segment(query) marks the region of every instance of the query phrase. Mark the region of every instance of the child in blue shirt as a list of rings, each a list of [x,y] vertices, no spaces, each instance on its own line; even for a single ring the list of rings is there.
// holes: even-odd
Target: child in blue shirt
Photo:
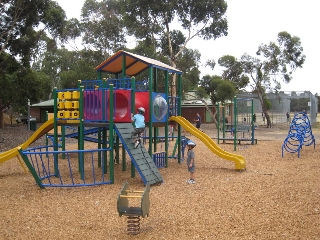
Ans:
[[[145,110],[143,107],[139,107],[138,109],[138,113],[134,115],[132,115],[132,122],[136,123],[135,124],[134,129],[131,134],[131,136],[134,140],[135,144],[135,148],[137,148],[140,143],[141,143],[140,136],[143,132],[145,128],[145,118],[144,116]],[[138,138],[134,137],[137,135],[138,135]]]

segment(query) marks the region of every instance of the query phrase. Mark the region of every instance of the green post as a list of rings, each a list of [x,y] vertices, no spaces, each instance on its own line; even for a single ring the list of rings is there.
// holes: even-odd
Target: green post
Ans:
[[[235,95],[234,100],[234,125],[233,129],[234,127],[234,133],[233,131],[234,137],[234,151],[236,151],[237,139],[237,125],[238,115],[237,111],[238,113],[237,106],[237,99]]]
[[[54,172],[56,177],[60,176],[59,175],[58,164],[58,136],[57,119],[58,112],[57,109],[57,104],[58,98],[57,93],[57,89],[55,86],[53,94],[54,102],[54,144],[53,142],[54,147],[54,151],[55,153],[53,154],[54,160]]]
[[[107,80],[108,79],[104,78],[102,80],[102,90],[99,91],[102,91],[102,100],[103,98],[102,105],[102,120],[106,120],[106,101],[103,100],[106,99]],[[102,149],[102,148],[106,147],[106,136],[105,132],[102,128],[98,128],[98,149]],[[107,166],[106,153],[104,152],[99,152],[98,157],[98,166],[101,167],[102,165],[102,161],[104,161],[104,167],[103,171],[106,175],[107,171]],[[101,158],[103,155],[103,159]]]
[[[78,137],[79,145],[79,150],[84,150],[84,125],[83,106],[83,100],[84,86],[80,86],[79,92],[80,90],[79,108],[79,132]],[[79,166],[81,179],[84,179],[84,151],[80,152],[78,156],[79,158]]]
[[[46,150],[48,153],[48,146],[49,142],[48,141],[48,133],[46,133]],[[46,111],[46,121],[48,121],[48,111]],[[46,154],[46,157],[48,157],[48,154]]]
[[[225,105],[223,102],[222,107],[222,120],[223,118],[222,122],[223,136],[224,139],[225,137],[225,128],[226,130],[225,121],[226,118],[225,113]]]
[[[175,155],[176,150],[177,150],[179,140],[178,142],[178,138],[176,138],[176,140],[172,154],[172,157],[176,156]],[[178,161],[179,161],[179,160],[178,159]]]
[[[35,180],[38,185],[41,189],[42,189],[46,188],[44,187],[41,180],[37,174],[35,170],[32,166],[30,162],[26,156],[22,153],[22,150],[20,146],[18,152],[19,150],[20,155],[28,168]]]
[[[113,134],[114,130],[114,106],[114,97],[113,88],[113,84],[110,84],[109,90],[110,90],[110,98],[109,105],[110,112],[109,129],[109,148],[111,149],[110,154],[110,180],[113,184],[114,182],[114,154],[113,150],[114,144]]]
[[[131,113],[134,114],[135,114],[136,109],[135,104],[135,92],[136,88],[135,77],[132,77],[131,80]],[[131,163],[131,177],[134,178],[135,176],[135,169],[133,163]],[[123,171],[127,170],[126,169],[126,166],[124,150],[123,151],[123,155],[122,153],[123,159],[123,165],[122,163]]]
[[[65,126],[61,126],[61,132],[62,136],[61,134],[62,142],[62,159],[65,159]]]
[[[165,125],[165,166],[167,169],[168,165],[168,150],[169,146],[168,141],[168,120]],[[168,72],[166,69],[165,74],[165,88],[166,102],[169,103],[169,98],[168,94],[169,96],[168,85]],[[170,111],[170,107],[168,103],[169,110]],[[168,113],[167,113],[170,118],[169,112],[170,113],[169,111]]]
[[[107,147],[107,130],[104,126],[102,129],[102,149],[106,149]],[[108,152],[104,151],[102,153],[102,160],[104,164],[103,163],[104,168],[103,170],[104,174],[107,174],[107,162],[108,164],[107,157],[107,153]],[[109,128],[110,126],[110,121],[109,123]]]
[[[152,103],[152,94],[150,93],[154,92],[158,92],[158,71],[156,67],[154,70],[154,79],[153,77],[154,81],[153,88],[155,90],[149,91],[149,93],[151,98],[149,98],[149,103]],[[154,138],[153,147],[154,145],[153,152],[156,152],[157,150],[157,146],[158,140],[161,140],[156,138],[158,135],[159,137],[159,129],[158,127],[154,127],[154,135],[153,133]],[[148,104],[150,105],[150,109],[152,108],[154,112],[154,110],[152,104]]]
[[[219,122],[220,116],[220,105],[219,103],[216,105],[217,109],[217,116],[218,120],[217,123],[218,121],[217,128],[217,142],[219,145],[220,133],[220,120]]]
[[[181,112],[181,107],[182,91],[182,77],[180,73],[178,76],[178,87],[179,91],[178,96],[179,96],[178,101],[178,116],[181,116],[182,110]],[[177,140],[178,138],[178,162],[180,165],[182,156],[181,151],[181,127],[179,124],[178,131],[178,135]]]
[[[103,99],[106,99],[105,95],[106,96],[107,83],[107,79],[105,78],[103,78],[102,85],[103,86],[101,92],[102,90],[102,100],[103,98],[102,105],[102,120],[107,120],[105,119],[106,115],[106,101]]]
[[[152,155],[152,125],[153,107],[151,107],[152,99],[153,81],[153,67],[151,66],[149,66],[149,122],[148,126],[149,130],[149,153],[151,157]]]
[[[159,139],[156,138],[156,136],[159,136],[159,132],[157,127],[154,127],[153,130],[153,137],[154,135],[153,139],[154,137],[153,146],[153,152],[156,152],[157,150],[157,143]]]
[[[252,122],[252,139],[251,144],[254,145],[254,130],[255,132],[254,125],[253,116],[254,112],[253,99],[251,99],[251,110],[252,118],[251,116]]]
[[[115,149],[115,156],[116,154],[115,159],[116,163],[119,164],[119,152],[120,146],[119,148],[120,142],[119,136],[116,136],[115,139],[115,147],[114,145]]]
[[[102,147],[102,134],[101,127],[99,127],[98,130],[98,149],[100,150]],[[101,158],[102,152],[99,152],[98,157],[98,167],[101,167],[102,165]]]

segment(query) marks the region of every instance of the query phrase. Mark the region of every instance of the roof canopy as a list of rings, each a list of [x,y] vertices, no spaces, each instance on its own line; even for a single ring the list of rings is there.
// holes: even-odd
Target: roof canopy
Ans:
[[[135,54],[120,50],[112,56],[103,62],[95,68],[95,70],[108,73],[117,74],[122,73],[122,57],[125,56],[126,68],[126,75],[134,76],[146,69],[150,66],[156,68],[169,71],[173,73],[182,74],[181,71],[161,62],[153,59]]]
[[[31,107],[50,107],[54,106],[54,99],[49,99],[51,100],[44,101],[39,103],[33,104],[32,103]]]

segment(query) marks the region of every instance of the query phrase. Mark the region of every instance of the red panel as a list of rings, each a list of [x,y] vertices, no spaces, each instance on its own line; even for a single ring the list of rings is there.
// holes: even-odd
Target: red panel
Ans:
[[[132,112],[137,113],[137,109],[140,107],[143,107],[146,111],[144,115],[145,117],[145,122],[149,122],[149,105],[150,107],[149,100],[149,92],[136,92],[135,97],[135,105],[136,107],[134,111]]]
[[[115,90],[114,93],[114,101],[115,107],[114,105],[115,111],[114,122],[131,122],[131,111],[130,113],[131,106],[131,102],[130,98],[131,92],[130,90]]]

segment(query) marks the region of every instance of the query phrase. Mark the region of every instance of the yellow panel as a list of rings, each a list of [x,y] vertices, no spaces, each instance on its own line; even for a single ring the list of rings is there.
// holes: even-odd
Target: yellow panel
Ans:
[[[65,118],[66,111],[58,111],[58,118]]]
[[[73,101],[72,104],[72,108],[75,109],[79,109],[79,102],[77,101]]]
[[[72,94],[72,99],[74,99],[75,100],[80,98],[80,92],[76,91],[73,91]]]
[[[64,99],[64,92],[58,92],[58,99],[60,100]]]
[[[72,118],[72,111],[66,111],[66,118]]]
[[[79,111],[72,111],[72,117],[70,118],[79,118]]]
[[[57,106],[58,104],[58,109],[64,109],[65,107],[65,106],[64,102],[63,103],[62,101],[58,102]]]
[[[65,107],[64,105],[65,109],[72,109],[73,107],[72,106],[72,102],[71,101],[67,101],[64,103]]]
[[[64,92],[64,99],[69,100],[73,99],[72,98],[72,93],[70,92]]]

